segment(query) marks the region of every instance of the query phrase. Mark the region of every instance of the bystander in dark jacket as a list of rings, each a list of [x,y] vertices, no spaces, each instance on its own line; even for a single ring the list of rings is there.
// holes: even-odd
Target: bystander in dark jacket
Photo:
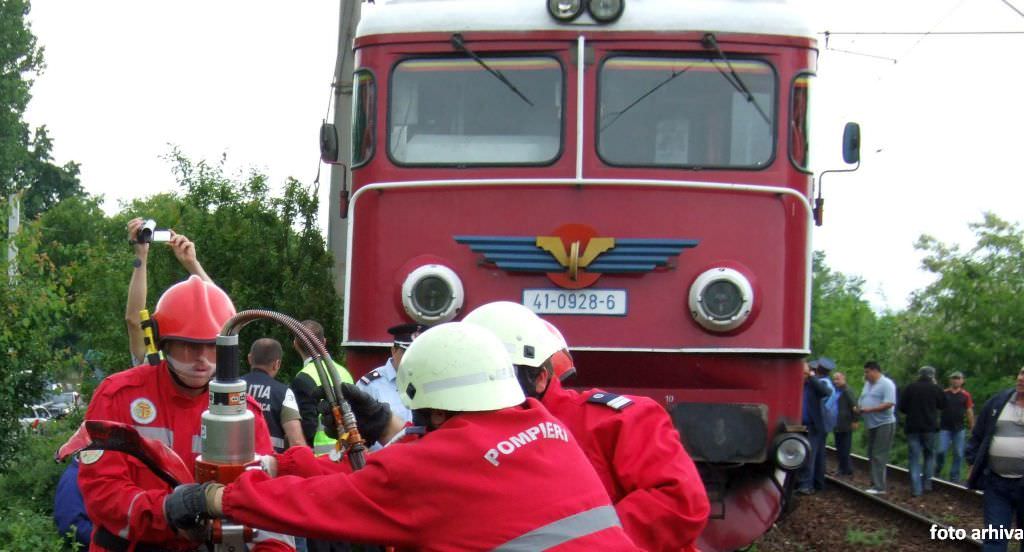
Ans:
[[[905,434],[908,446],[908,469],[910,473],[913,497],[932,490],[931,480],[934,475],[935,455],[937,448],[937,434],[939,427],[939,415],[946,405],[946,397],[943,389],[935,383],[935,369],[930,366],[924,366],[919,371],[919,379],[906,387],[900,397],[899,410],[906,415],[905,426]]]
[[[984,490],[985,477],[988,473],[989,451],[992,439],[996,431],[996,423],[1002,410],[1015,397],[1015,389],[1011,388],[999,392],[988,400],[983,406],[978,414],[975,425],[965,451],[965,460],[972,466],[967,482],[968,488]]]
[[[809,458],[800,471],[798,493],[811,494],[824,488],[825,460],[824,448],[826,443],[827,433],[825,428],[823,403],[834,391],[829,374],[835,367],[834,361],[825,357],[808,363],[805,373],[802,420],[803,425],[807,427],[808,437],[811,447]]]
[[[851,461],[852,435],[857,418],[855,410],[856,401],[846,384],[845,374],[836,371],[832,376],[835,392],[839,394],[837,402],[838,410],[837,422],[833,434],[838,460],[838,474],[846,476],[853,474]]]
[[[907,385],[899,396],[898,408],[901,413],[905,414],[905,433],[936,433],[939,428],[939,415],[941,410],[945,408],[946,400],[944,390],[934,382],[934,375],[927,376],[929,366],[924,366],[918,380]],[[934,374],[934,369],[929,373]]]

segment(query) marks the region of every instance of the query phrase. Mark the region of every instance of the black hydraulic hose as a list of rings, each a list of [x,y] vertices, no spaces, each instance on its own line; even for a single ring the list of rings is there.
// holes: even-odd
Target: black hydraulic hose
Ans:
[[[241,329],[250,322],[260,319],[269,319],[277,322],[288,328],[298,339],[302,350],[309,355],[317,371],[326,399],[337,411],[334,416],[337,425],[350,435],[349,441],[351,446],[348,452],[350,462],[355,470],[365,466],[365,447],[358,431],[355,417],[349,404],[342,393],[340,376],[324,344],[307,328],[293,318],[283,314],[263,309],[251,309],[238,313],[226,322],[222,329],[222,335],[237,336]],[[237,363],[237,348],[235,362]]]

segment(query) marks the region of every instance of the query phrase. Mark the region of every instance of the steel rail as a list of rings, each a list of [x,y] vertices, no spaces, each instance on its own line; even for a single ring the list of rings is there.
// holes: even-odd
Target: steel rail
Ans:
[[[958,500],[966,500],[971,501],[981,512],[983,495],[981,491],[969,489],[965,486],[935,477],[931,479],[933,489],[941,489],[947,494],[957,497]],[[908,469],[894,464],[887,464],[886,466],[888,473],[897,475],[902,480],[910,484],[910,475]],[[870,460],[866,457],[856,454],[850,454],[851,459],[864,468],[862,469],[868,470],[870,465]],[[826,446],[827,452],[833,456],[836,452],[835,448],[831,446]]]

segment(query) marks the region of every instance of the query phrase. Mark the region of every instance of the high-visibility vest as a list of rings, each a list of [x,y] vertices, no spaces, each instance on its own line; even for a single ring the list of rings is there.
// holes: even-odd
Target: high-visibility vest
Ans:
[[[329,437],[324,431],[324,427],[322,421],[322,417],[318,415],[317,428],[312,445],[314,454],[318,456],[330,453],[336,449],[336,440]],[[306,363],[300,371],[310,377],[315,385],[319,386],[321,382],[318,372],[314,363],[311,361]],[[336,362],[333,362],[341,380],[346,383],[353,383],[351,376],[347,370],[341,365]]]

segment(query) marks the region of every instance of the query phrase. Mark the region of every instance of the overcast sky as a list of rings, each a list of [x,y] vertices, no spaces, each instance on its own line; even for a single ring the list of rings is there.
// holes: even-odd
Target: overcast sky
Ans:
[[[912,245],[923,232],[968,248],[974,243],[967,223],[979,221],[986,209],[1014,222],[1024,220],[1022,156],[1024,27],[1024,0],[815,0],[816,29],[836,32],[933,32],[927,36],[832,35],[827,50],[823,36],[819,38],[819,71],[813,92],[812,141],[815,169],[841,168],[840,138],[845,120],[859,121],[863,130],[862,167],[854,173],[825,176],[825,225],[815,233],[814,248],[824,250],[833,269],[866,278],[869,299],[876,308],[903,309],[911,292],[930,282]],[[221,0],[131,1],[35,0],[29,21],[45,52],[47,68],[35,83],[27,120],[50,128],[57,162],[80,161],[85,190],[104,195],[112,212],[121,201],[175,188],[168,163],[162,159],[174,144],[190,157],[214,160],[226,152],[231,172],[255,166],[280,185],[288,175],[310,184],[318,171],[317,131],[329,99],[338,28],[338,2],[323,0],[298,2]],[[1014,31],[1022,34],[942,35],[954,31]],[[327,204],[326,168],[320,197]]]

